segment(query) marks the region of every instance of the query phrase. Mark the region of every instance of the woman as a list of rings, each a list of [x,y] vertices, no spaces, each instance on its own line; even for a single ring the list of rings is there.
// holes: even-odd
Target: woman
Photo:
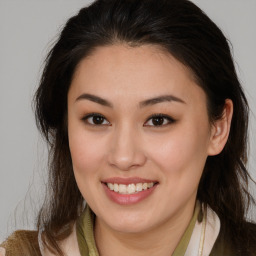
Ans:
[[[49,193],[38,216],[38,231],[17,231],[3,243],[3,255],[38,255],[219,255],[256,255],[256,226],[247,222],[245,218],[248,207],[253,200],[247,189],[249,175],[245,167],[247,156],[247,134],[248,108],[246,99],[238,80],[226,38],[213,22],[197,7],[187,0],[104,0],[100,0],[82,10],[68,21],[62,32],[58,41],[48,55],[41,82],[35,97],[37,123],[50,146]]]

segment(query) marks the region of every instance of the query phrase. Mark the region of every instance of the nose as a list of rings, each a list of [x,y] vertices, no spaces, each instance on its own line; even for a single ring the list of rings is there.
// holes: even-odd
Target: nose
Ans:
[[[124,126],[114,130],[111,138],[110,149],[108,153],[108,160],[110,165],[114,166],[120,170],[127,171],[132,168],[139,167],[144,165],[146,161],[146,156],[143,150],[143,144],[139,137],[140,137],[138,133],[128,125]]]

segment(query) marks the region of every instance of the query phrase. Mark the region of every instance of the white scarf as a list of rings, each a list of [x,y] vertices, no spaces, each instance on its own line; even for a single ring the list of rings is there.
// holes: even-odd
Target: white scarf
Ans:
[[[220,229],[220,222],[219,218],[215,212],[208,206],[207,207],[203,207],[203,218],[202,222],[196,221],[188,247],[184,256],[209,256],[210,252],[211,252],[214,245],[218,236]]]

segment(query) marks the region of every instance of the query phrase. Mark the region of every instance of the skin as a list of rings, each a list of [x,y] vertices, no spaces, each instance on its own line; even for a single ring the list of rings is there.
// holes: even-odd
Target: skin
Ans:
[[[83,59],[78,66],[73,78],[68,95],[68,128],[69,142],[75,176],[79,188],[84,198],[96,215],[95,230],[96,244],[101,255],[172,255],[193,214],[198,186],[203,170],[207,156],[220,153],[224,146],[228,136],[232,114],[232,102],[227,100],[223,114],[223,118],[211,124],[207,113],[205,92],[196,84],[190,71],[182,64],[169,54],[154,46],[146,45],[138,47],[130,47],[126,45],[119,44],[97,48],[90,56]],[[104,191],[101,181],[113,177],[138,177],[153,180],[158,182],[157,186],[149,197],[137,203],[129,205],[121,205],[111,201]],[[142,106],[141,102],[164,95],[172,95],[181,101],[170,100]],[[159,113],[170,116],[174,121],[163,120],[163,124],[155,127],[151,115]],[[100,103],[80,97],[84,93],[97,96],[109,102],[112,106],[105,106]],[[92,113],[98,113],[104,116],[103,123],[99,125],[95,125],[92,118],[86,119],[86,115]]]

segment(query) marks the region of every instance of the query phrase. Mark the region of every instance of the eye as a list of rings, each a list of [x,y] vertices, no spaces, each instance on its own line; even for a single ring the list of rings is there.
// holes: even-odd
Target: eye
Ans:
[[[91,125],[99,126],[102,125],[110,125],[109,121],[107,121],[107,120],[103,115],[96,113],[91,113],[93,114],[89,114],[82,118],[82,120]]]
[[[152,126],[156,127],[159,126],[159,127],[163,126],[168,125],[175,122],[175,120],[169,116],[168,115],[160,114],[157,114],[153,115],[148,119],[144,125],[145,126]]]

